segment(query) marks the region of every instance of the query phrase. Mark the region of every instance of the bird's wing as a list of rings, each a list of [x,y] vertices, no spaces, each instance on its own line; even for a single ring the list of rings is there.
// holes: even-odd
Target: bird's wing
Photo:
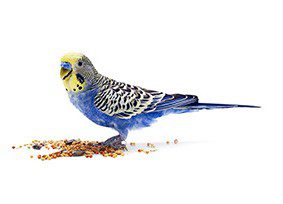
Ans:
[[[95,105],[99,110],[108,115],[117,117],[125,119],[128,119],[134,116],[143,112],[148,112],[154,109],[157,105],[164,97],[166,94],[157,91],[147,90],[140,87],[118,82],[113,83],[109,86],[105,86],[103,89],[99,90],[95,98]]]
[[[198,102],[197,96],[192,95],[172,94],[174,95],[166,94],[161,92],[150,90],[145,89],[140,87],[127,84],[119,82],[113,81],[108,85],[104,86],[104,88],[100,89],[95,98],[95,105],[99,110],[108,115],[117,117],[119,118],[128,119],[132,117],[141,113],[145,113],[161,111],[165,111],[171,109],[181,109],[188,108],[188,105]]]

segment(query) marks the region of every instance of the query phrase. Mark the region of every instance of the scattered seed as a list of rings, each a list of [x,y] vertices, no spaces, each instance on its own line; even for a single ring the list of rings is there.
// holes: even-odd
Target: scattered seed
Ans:
[[[115,149],[110,146],[102,146],[100,142],[96,141],[83,141],[79,139],[75,140],[75,139],[69,140],[61,140],[55,141],[51,140],[45,141],[33,140],[32,143],[28,144],[21,145],[17,147],[12,145],[12,149],[22,148],[23,146],[29,149],[41,150],[43,147],[47,150],[55,150],[55,152],[49,154],[43,155],[37,155],[36,157],[42,161],[60,158],[61,157],[78,157],[83,156],[87,158],[93,158],[93,155],[97,155],[99,154],[105,157],[110,157],[115,158],[119,156],[125,156],[124,149]],[[146,149],[141,148],[136,151],[138,152],[142,152],[146,154],[157,151],[153,143],[146,143]],[[130,145],[132,146],[136,146],[136,142],[131,142]],[[178,139],[174,139],[174,144],[178,143]],[[166,140],[166,144],[170,144],[170,142]],[[30,158],[35,158],[31,154]]]
[[[85,151],[79,150],[75,150],[77,151],[73,151],[72,154],[74,156],[83,156],[85,153]],[[69,155],[70,157],[70,154]]]
[[[36,150],[40,150],[42,147],[42,145],[36,144],[35,144],[31,147]]]
[[[68,145],[70,145],[76,140],[73,139],[65,141],[65,144]]]
[[[155,145],[151,143],[147,143],[147,146],[151,148],[155,148]]]

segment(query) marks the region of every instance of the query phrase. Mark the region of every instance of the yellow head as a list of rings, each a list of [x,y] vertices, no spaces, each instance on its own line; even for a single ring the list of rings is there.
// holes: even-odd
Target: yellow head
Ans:
[[[68,53],[61,58],[61,67],[60,76],[63,81],[66,91],[71,92],[75,92],[75,93],[79,92],[84,91],[87,85],[86,77],[91,75],[93,72],[97,73],[95,69],[88,58],[84,55],[79,53]]]

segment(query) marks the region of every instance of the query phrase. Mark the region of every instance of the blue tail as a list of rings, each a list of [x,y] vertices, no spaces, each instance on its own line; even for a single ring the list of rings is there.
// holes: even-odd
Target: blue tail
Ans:
[[[163,111],[168,112],[181,113],[189,111],[199,110],[206,109],[211,109],[230,108],[261,108],[258,106],[247,105],[229,104],[208,103],[199,103],[198,97],[194,95],[171,94],[166,94],[162,99],[156,106],[154,110],[154,112]]]
[[[196,104],[191,104],[186,107],[187,108],[191,110],[195,110],[208,109],[213,109],[230,108],[260,108],[260,106],[247,105],[231,104],[225,104],[209,103],[194,103]]]

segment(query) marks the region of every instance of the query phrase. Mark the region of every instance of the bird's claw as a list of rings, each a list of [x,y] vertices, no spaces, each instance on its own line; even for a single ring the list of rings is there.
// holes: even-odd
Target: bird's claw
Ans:
[[[112,148],[116,150],[127,150],[126,143],[125,141],[121,139],[121,136],[117,135],[119,136],[115,136],[110,138],[103,142],[98,143],[97,146],[111,147]]]

